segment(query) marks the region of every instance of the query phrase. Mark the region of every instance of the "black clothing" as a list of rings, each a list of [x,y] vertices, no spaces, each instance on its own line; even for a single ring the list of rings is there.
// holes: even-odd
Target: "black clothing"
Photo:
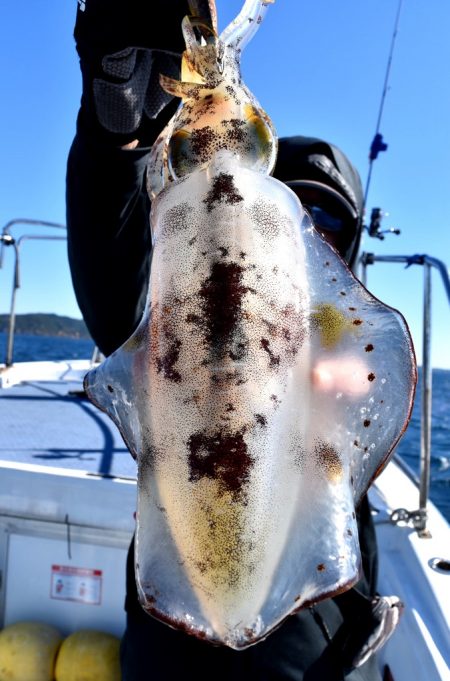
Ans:
[[[330,210],[334,217],[340,217],[341,227],[338,234],[334,233],[334,244],[351,269],[355,265],[361,239],[364,201],[362,184],[359,174],[350,161],[336,146],[319,139],[299,136],[280,139],[277,160],[273,175],[286,183],[298,194],[304,207],[310,210],[310,202],[317,203],[324,210]],[[295,186],[296,179],[300,181],[302,186]]]
[[[150,3],[135,0],[87,0],[79,3],[74,34],[83,78],[81,106],[77,122],[77,132],[69,154],[67,172],[66,194],[69,260],[76,297],[87,326],[100,351],[108,355],[128,338],[139,322],[146,299],[151,247],[148,218],[150,206],[145,187],[145,169],[151,144],[175,112],[179,100],[174,99],[162,110],[155,113],[157,107],[148,115],[155,89],[160,70],[167,75],[174,75],[169,68],[173,56],[185,50],[180,24],[188,9],[187,0],[154,0]],[[119,148],[138,138],[140,142],[140,149],[125,151]]]
[[[185,47],[181,29],[182,18],[188,13],[187,0],[154,0],[147,2],[136,0],[84,0],[78,7],[74,34],[78,51],[83,82],[81,117],[84,125],[95,138],[117,145],[124,145],[138,138],[142,145],[152,143],[156,131],[152,121],[172,98],[159,86],[159,73],[175,78],[179,78],[180,56]]]
[[[148,148],[125,151],[86,133],[82,115],[78,117],[78,129],[69,154],[67,170],[66,194],[68,241],[68,252],[73,284],[78,303],[90,333],[102,353],[109,355],[129,337],[139,322],[145,304],[150,263],[151,241],[149,223],[150,202],[145,187],[145,170],[149,152]],[[163,125],[159,117],[152,123],[156,126]]]
[[[301,136],[295,136],[287,138],[281,138],[274,174],[277,178],[283,181],[306,178],[310,180],[316,180],[334,188],[346,198],[360,215],[363,208],[363,192],[360,178],[357,171],[346,156],[334,145],[319,139]]]

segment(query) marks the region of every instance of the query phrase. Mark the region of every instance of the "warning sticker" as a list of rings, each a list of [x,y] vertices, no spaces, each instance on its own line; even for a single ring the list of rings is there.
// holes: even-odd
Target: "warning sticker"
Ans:
[[[68,566],[52,565],[51,572],[51,584],[50,597],[55,599],[78,602],[93,605],[100,605],[102,594],[102,571],[100,570]]]

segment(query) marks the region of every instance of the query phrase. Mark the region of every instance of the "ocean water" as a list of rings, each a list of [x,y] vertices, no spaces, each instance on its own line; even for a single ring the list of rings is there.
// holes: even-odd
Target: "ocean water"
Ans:
[[[433,372],[432,415],[432,448],[430,497],[450,523],[450,371],[435,368]],[[53,360],[91,358],[95,345],[90,340],[59,337],[44,337],[18,334],[15,339],[14,352],[14,361]],[[421,419],[420,408],[421,398],[419,369],[419,382],[412,417],[407,430],[398,447],[398,452],[413,471],[418,475],[420,467],[420,429]],[[7,341],[6,333],[0,333],[0,362],[4,361]]]
[[[82,359],[91,358],[94,350],[94,343],[89,339],[81,339],[62,337],[52,337],[21,334],[15,334],[13,356],[14,362],[19,362],[41,360],[45,360]],[[7,349],[7,334],[0,331],[0,363],[5,361]]]
[[[450,370],[434,369],[432,375],[432,419],[431,442],[431,470],[430,497],[450,523]],[[421,401],[421,372],[419,368],[419,377],[412,417],[406,432],[398,447],[398,453],[415,473],[419,476],[420,463]]]

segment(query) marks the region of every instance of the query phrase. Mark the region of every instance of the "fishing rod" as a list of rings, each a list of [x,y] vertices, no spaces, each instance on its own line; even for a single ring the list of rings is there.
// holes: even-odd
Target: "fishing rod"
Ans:
[[[369,166],[363,202],[363,212],[365,211],[372,174],[373,167],[373,163],[377,158],[379,153],[387,150],[388,146],[384,141],[380,129],[385,103],[387,93],[389,89],[389,81],[393,57],[400,19],[403,2],[403,0],[399,0],[387,63],[384,82],[378,114],[375,133],[370,147],[369,158]],[[383,231],[381,229],[381,222],[383,215],[382,208],[373,208],[371,214],[370,223],[367,229],[371,237],[375,237],[380,239],[384,239],[384,233],[391,233],[400,234],[400,230],[393,228]]]

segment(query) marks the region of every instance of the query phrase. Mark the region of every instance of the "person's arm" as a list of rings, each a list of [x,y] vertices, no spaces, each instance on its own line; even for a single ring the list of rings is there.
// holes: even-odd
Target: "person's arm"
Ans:
[[[151,242],[148,220],[150,204],[144,185],[148,148],[129,151],[99,143],[79,131],[73,142],[68,159],[66,195],[69,260],[73,284],[79,306],[90,333],[99,349],[107,356],[129,337],[139,321],[144,305],[148,279]]]
[[[69,260],[74,288],[79,306],[95,343],[104,354],[109,354],[129,337],[139,321],[145,302],[150,264],[151,242],[148,219],[150,204],[145,187],[145,171],[151,144],[173,114],[178,104],[176,100],[170,102],[158,83],[160,71],[171,76],[179,66],[179,56],[184,46],[181,30],[182,17],[188,12],[187,2],[181,1],[168,3],[164,0],[154,0],[150,3],[134,0],[124,3],[117,0],[88,0],[83,6],[79,5],[74,33],[83,80],[83,89],[76,134],[68,158],[66,185],[66,195]]]

